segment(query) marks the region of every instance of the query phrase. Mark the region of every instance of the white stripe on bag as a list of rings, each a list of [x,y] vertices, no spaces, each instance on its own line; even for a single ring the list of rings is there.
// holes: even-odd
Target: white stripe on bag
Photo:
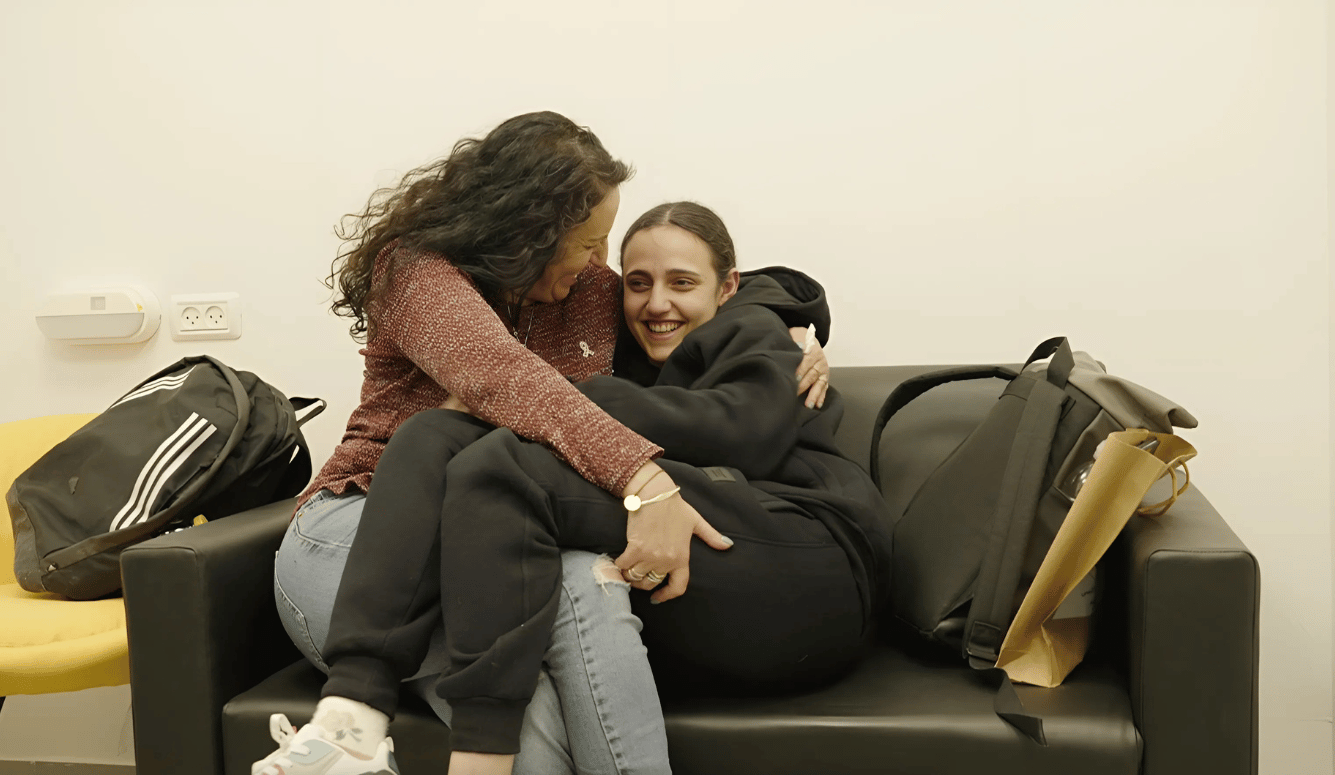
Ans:
[[[162,473],[152,491],[145,502],[140,516],[131,520],[128,524],[132,525],[144,522],[153,514],[153,505],[157,500],[161,491],[167,482],[205,441],[215,433],[217,428],[210,423],[205,431],[196,438],[188,447],[175,457],[168,468]]]
[[[108,409],[129,401],[162,390],[174,389],[180,386],[199,364],[196,364],[183,374],[164,377],[140,386],[114,403]]]
[[[132,490],[129,500],[111,522],[109,531],[117,530],[124,526],[126,518],[133,514],[137,515],[141,508],[140,504],[145,490],[145,485],[153,476],[163,459],[168,459],[175,455],[180,446],[186,443],[188,438],[198,432],[202,425],[209,425],[208,421],[202,418],[196,413],[192,413],[182,425],[158,447],[142,469]]]

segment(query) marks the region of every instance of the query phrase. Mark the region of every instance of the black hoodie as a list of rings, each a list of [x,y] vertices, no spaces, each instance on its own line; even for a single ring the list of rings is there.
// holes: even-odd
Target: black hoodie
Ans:
[[[599,377],[579,384],[579,388],[611,416],[665,449],[665,458],[697,466],[723,466],[739,470],[754,488],[798,506],[825,525],[847,554],[861,592],[866,622],[871,622],[888,588],[891,532],[885,505],[867,473],[839,452],[833,437],[844,412],[841,398],[831,386],[822,409],[808,409],[797,393],[796,370],[803,356],[788,329],[815,323],[820,341],[828,337],[829,315],[822,286],[802,273],[778,267],[745,273],[739,291],[720,308],[716,316],[689,333],[660,368],[654,367],[626,331],[618,344],[617,377]]]

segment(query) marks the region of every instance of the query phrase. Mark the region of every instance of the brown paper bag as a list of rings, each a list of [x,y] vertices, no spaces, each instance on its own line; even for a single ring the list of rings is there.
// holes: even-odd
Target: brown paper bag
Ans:
[[[1052,543],[1004,638],[997,663],[1013,681],[1047,687],[1057,686],[1083,658],[1088,647],[1094,583],[1090,572],[1134,513],[1160,517],[1190,483],[1185,463],[1196,455],[1194,447],[1176,435],[1133,429],[1110,434]],[[1160,504],[1141,508],[1140,504],[1152,484],[1168,473],[1173,478],[1172,496]],[[1135,446],[1152,437],[1160,440],[1153,454]],[[1179,490],[1177,468],[1181,466],[1184,476]]]

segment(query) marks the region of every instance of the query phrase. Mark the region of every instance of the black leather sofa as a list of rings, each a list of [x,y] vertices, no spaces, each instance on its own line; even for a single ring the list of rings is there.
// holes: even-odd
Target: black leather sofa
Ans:
[[[1226,775],[1257,772],[1257,696],[1259,570],[1256,560],[1200,492],[1192,488],[1162,519],[1134,518],[1102,565],[1107,582],[1090,657],[1058,689],[1017,688],[1028,709],[1044,717],[1048,746],[1039,746],[993,714],[994,688],[957,659],[937,654],[891,631],[860,668],[837,684],[816,692],[780,698],[672,701],[665,708],[674,771],[680,775],[854,773],[1161,775],[1198,772]],[[248,773],[250,764],[274,749],[267,730],[269,713],[284,712],[297,725],[310,719],[323,675],[300,659],[278,622],[271,587],[272,560],[294,504],[289,500],[149,541],[125,551],[122,562],[129,634],[137,772],[141,775]],[[1000,381],[947,385],[919,401],[906,423],[882,439],[882,468],[892,509],[978,420],[1001,389]],[[831,379],[848,400],[839,443],[866,466],[872,422],[882,401],[896,384],[925,367],[835,368]],[[449,750],[448,730],[418,698],[408,695],[390,728],[404,775],[443,773]]]

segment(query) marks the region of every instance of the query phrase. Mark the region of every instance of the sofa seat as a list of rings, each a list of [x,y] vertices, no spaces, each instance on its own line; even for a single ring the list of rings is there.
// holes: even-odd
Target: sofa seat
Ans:
[[[1123,683],[1105,666],[1085,664],[1063,686],[1050,690],[1016,687],[1026,705],[1044,717],[1048,746],[1037,746],[993,714],[994,687],[955,661],[880,646],[856,671],[831,687],[801,695],[770,698],[672,701],[665,708],[674,769],[694,773],[730,773],[761,770],[778,775],[819,772],[912,775],[976,775],[983,761],[992,774],[1078,773],[1082,775],[1137,775],[1141,760],[1141,744]],[[246,773],[250,764],[275,749],[268,735],[268,714],[283,711],[297,724],[310,718],[324,675],[302,661],[282,671],[230,701],[222,713],[227,773]],[[402,709],[390,727],[403,775],[439,773],[448,754],[448,732],[423,701],[405,692]]]

